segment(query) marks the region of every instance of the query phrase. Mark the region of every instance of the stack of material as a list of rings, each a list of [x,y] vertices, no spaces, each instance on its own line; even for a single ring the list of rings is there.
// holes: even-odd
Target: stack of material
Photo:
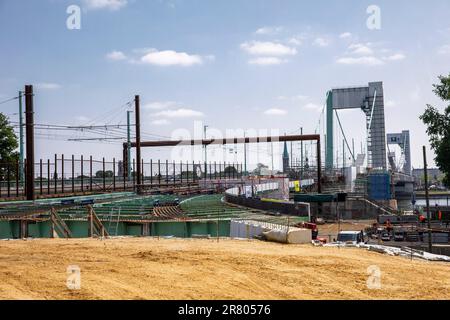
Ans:
[[[312,239],[312,235],[311,230],[292,227],[289,227],[282,225],[250,220],[243,221],[233,220],[230,227],[230,238],[241,238],[250,239],[263,237],[268,240],[282,243],[301,244],[311,243]]]
[[[311,243],[312,239],[312,234],[311,230],[307,229],[294,228],[290,228],[285,230],[273,230],[262,232],[267,240],[276,242],[292,244],[302,244]]]
[[[395,247],[382,245],[366,244],[361,243],[356,245],[353,244],[351,245],[339,243],[329,243],[322,246],[333,247],[355,247],[367,249],[367,250],[389,255],[394,256],[400,256],[410,258],[416,258],[431,261],[437,261],[450,262],[450,257],[443,255],[434,254],[423,251],[410,248],[406,247]]]

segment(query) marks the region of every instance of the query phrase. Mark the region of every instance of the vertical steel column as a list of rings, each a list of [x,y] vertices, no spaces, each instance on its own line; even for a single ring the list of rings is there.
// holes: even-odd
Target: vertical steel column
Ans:
[[[161,162],[159,158],[158,163],[158,187],[162,186],[161,185]]]
[[[427,147],[423,146],[423,151],[424,171],[425,188],[426,206],[427,218],[428,238],[428,249],[431,254],[432,252],[432,242],[431,223],[431,219],[430,210],[429,199],[428,180],[427,163],[426,152],[426,148]]]
[[[64,154],[62,154],[61,161],[61,168],[62,172],[61,179],[62,186],[61,189],[63,194],[64,192]]]
[[[326,132],[327,132],[326,137],[326,155],[325,153],[326,160],[326,164],[325,166],[327,170],[329,170],[333,168],[334,160],[334,149],[333,142],[334,144],[333,137],[334,137],[333,133],[333,95],[331,90],[327,94],[327,99],[326,122],[326,127],[327,125]]]
[[[43,170],[43,163],[41,158],[40,161],[40,193],[42,196],[43,192],[43,176],[42,178],[43,172],[42,172]]]
[[[212,165],[213,164],[209,163],[209,180],[212,180]]]
[[[166,173],[165,177],[166,185],[167,185],[169,181],[168,176],[168,160],[166,160],[166,167],[165,165]]]
[[[150,182],[152,188],[153,186],[153,162],[151,158],[150,163]]]
[[[51,185],[50,187],[51,180],[51,176],[50,163],[50,159],[48,159],[47,162],[47,192],[49,196],[51,192],[50,193]]]
[[[126,157],[127,160],[126,165],[127,170],[123,172],[127,172],[126,176],[128,177],[128,180],[131,180],[131,163],[129,160],[131,157],[131,122],[130,117],[131,111],[127,111],[127,144],[126,151],[124,148],[124,162]]]
[[[123,176],[123,185],[124,191],[126,191],[127,185],[127,178],[126,169],[127,171],[126,166],[126,162],[124,161],[122,162]]]
[[[16,172],[15,176],[16,192],[16,197],[20,196],[19,195],[19,178],[20,172],[19,174],[20,167],[19,160],[16,160],[16,165],[15,172]]]
[[[182,186],[183,182],[183,163],[184,162],[180,161],[180,183]]]
[[[106,178],[105,163],[105,159],[103,156],[102,161],[102,176],[103,190],[105,193],[106,189]]]
[[[317,170],[318,188],[318,192],[319,194],[322,193],[321,172],[321,152],[320,137],[317,141]]]
[[[9,197],[11,196],[10,189],[11,185],[10,187],[10,163],[7,163],[7,196]]]
[[[93,165],[92,161],[93,163],[92,158],[92,156],[90,156],[90,184],[89,188],[92,193],[93,183],[93,172],[92,172],[93,170],[92,163]]]
[[[303,164],[304,166],[303,160],[304,156],[303,155],[303,139],[301,142],[301,151],[300,158],[301,156],[300,163],[300,180],[304,179],[303,178]],[[303,129],[301,126],[300,130],[300,134],[303,135]]]
[[[214,179],[217,180],[217,164],[215,160],[214,165]]]
[[[113,159],[113,191],[116,191],[116,170],[115,166],[116,168],[116,162],[114,157]]]
[[[20,173],[19,172],[20,177],[20,181],[23,182],[24,176],[24,143],[23,126],[24,128],[23,121],[23,117],[22,96],[23,91],[19,91],[19,139],[20,137],[19,144],[19,153],[20,169],[19,167]]]
[[[81,191],[84,192],[84,169],[83,171],[84,167],[84,162],[83,155],[81,155],[80,172],[81,170]]]
[[[75,191],[75,172],[74,174],[75,168],[75,162],[74,155],[72,155],[72,160],[71,158],[72,166],[72,193],[76,192]]]
[[[54,193],[57,194],[57,180],[58,176],[57,171],[57,154],[55,154],[54,161]]]
[[[173,184],[175,187],[176,183],[176,168],[175,161],[173,161]]]
[[[132,166],[133,176],[132,174],[133,182],[133,189],[135,192],[136,188],[136,167],[135,163],[136,159],[133,159]]]
[[[137,194],[141,193],[141,169],[142,171],[141,164],[141,147],[140,126],[140,99],[139,95],[135,95],[135,121],[136,147],[136,151],[137,173]]]
[[[34,185],[34,120],[33,89],[33,85],[26,85],[25,88],[26,119],[26,149],[27,173],[26,182],[27,180],[26,189],[26,196],[27,200],[35,200]]]

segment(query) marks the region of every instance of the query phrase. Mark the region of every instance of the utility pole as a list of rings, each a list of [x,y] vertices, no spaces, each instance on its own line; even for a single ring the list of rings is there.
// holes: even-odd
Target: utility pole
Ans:
[[[22,91],[19,91],[19,137],[20,141],[19,150],[20,154],[19,155],[19,174],[20,182],[23,183],[24,179],[24,145],[23,124],[23,117],[22,96]]]
[[[141,169],[142,171],[141,164],[141,151],[140,130],[140,96],[136,94],[135,99],[135,121],[136,147],[136,151],[137,173],[136,171],[137,193],[141,193]]]
[[[246,133],[244,129],[244,171],[246,176],[247,174],[247,152],[246,137]]]
[[[131,124],[130,119],[132,111],[127,111],[127,160],[127,173],[128,179],[130,182],[131,178]]]
[[[301,141],[301,158],[300,163],[301,161],[300,166],[301,166],[300,173],[300,179],[304,178],[303,177],[303,157],[304,159],[303,154],[303,141]],[[300,131],[301,135],[303,135],[303,129],[301,126]]]
[[[432,252],[432,241],[431,224],[431,220],[429,202],[428,178],[427,167],[426,151],[426,147],[424,146],[423,146],[423,151],[424,171],[425,189],[426,203],[427,217],[428,237],[428,250],[431,254]]]
[[[34,185],[34,117],[33,94],[33,85],[26,85],[25,88],[26,119],[26,159],[27,163],[26,184],[26,196],[27,200],[35,200]]]
[[[204,166],[205,178],[206,180],[207,174],[207,146],[205,143],[204,148],[204,154],[205,162]],[[206,140],[206,130],[207,132],[208,125],[204,125],[204,140]]]

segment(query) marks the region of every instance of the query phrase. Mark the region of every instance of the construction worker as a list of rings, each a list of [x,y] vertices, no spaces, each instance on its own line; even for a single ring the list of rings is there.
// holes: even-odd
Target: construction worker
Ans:
[[[390,219],[387,219],[385,225],[386,225],[386,229],[388,233],[389,232],[390,233],[392,229],[392,225]]]
[[[421,214],[419,217],[419,220],[423,226],[425,224],[426,220],[425,216]]]

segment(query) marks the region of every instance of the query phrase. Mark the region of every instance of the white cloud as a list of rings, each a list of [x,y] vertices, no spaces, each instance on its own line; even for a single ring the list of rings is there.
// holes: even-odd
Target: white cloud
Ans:
[[[373,56],[365,56],[361,57],[346,57],[340,58],[335,61],[339,64],[352,65],[361,65],[374,66],[383,65],[384,63],[383,61]]]
[[[365,43],[354,43],[349,46],[346,53],[346,56],[340,58],[335,61],[340,64],[353,65],[363,65],[372,66],[383,65],[388,62],[399,61],[403,60],[407,57],[402,53],[393,53],[393,49],[383,48],[379,48],[379,44],[370,42]]]
[[[438,50],[438,54],[447,55],[445,54],[450,54],[450,43],[449,45],[445,45],[441,46]]]
[[[258,29],[255,33],[255,34],[260,35],[274,35],[279,33],[283,31],[284,28],[280,26],[270,27],[271,26],[267,27],[263,27]]]
[[[89,9],[95,10],[100,9],[105,9],[113,11],[119,10],[127,5],[128,1],[129,0],[83,0],[83,2],[86,8]]]
[[[341,33],[339,36],[339,38],[344,39],[349,38],[353,35],[349,32],[343,32],[345,33]]]
[[[60,84],[54,83],[42,82],[42,83],[35,84],[37,88],[43,90],[56,90],[61,88],[62,86]]]
[[[152,115],[156,117],[177,118],[188,118],[203,117],[204,115],[202,112],[190,109],[182,108],[178,108],[180,109],[172,110],[165,110],[156,113]]]
[[[373,50],[367,45],[358,43],[359,44],[353,44],[349,46],[349,50],[351,51],[351,54],[360,55],[371,55],[373,54]]]
[[[271,42],[267,42],[253,41],[251,42],[247,42],[240,45],[241,49],[245,51],[250,55],[269,56],[282,56],[295,55],[297,54],[297,50],[288,46],[279,43]]]
[[[123,52],[119,51],[112,51],[106,55],[106,58],[109,60],[115,61],[126,60],[127,58],[125,54]]]
[[[302,45],[303,41],[304,40],[300,37],[291,37],[288,41],[288,43],[294,46],[298,46]]]
[[[321,47],[326,47],[330,44],[329,40],[326,39],[321,37],[319,37],[314,40],[313,45]]]
[[[287,62],[285,59],[281,59],[277,57],[260,57],[253,59],[249,60],[248,64],[261,65],[266,65],[264,66],[271,65],[279,65],[279,64]]]
[[[403,60],[407,57],[403,54],[400,53],[394,54],[383,59],[390,61],[398,61]]]
[[[160,110],[167,109],[173,107],[177,105],[177,103],[173,101],[154,101],[156,102],[151,102],[147,104],[144,105],[143,108],[149,110]]]
[[[265,111],[264,112],[265,115],[276,116],[282,116],[287,114],[287,111],[283,109],[276,108],[272,108]]]
[[[146,54],[141,58],[141,62],[147,64],[162,66],[191,66],[204,63],[202,57],[198,55],[191,55],[184,52],[177,52],[172,50],[168,50],[162,51],[153,50],[153,51]]]
[[[171,123],[166,119],[158,119],[156,120],[151,121],[151,124],[154,125],[160,126],[165,125],[167,125]]]

